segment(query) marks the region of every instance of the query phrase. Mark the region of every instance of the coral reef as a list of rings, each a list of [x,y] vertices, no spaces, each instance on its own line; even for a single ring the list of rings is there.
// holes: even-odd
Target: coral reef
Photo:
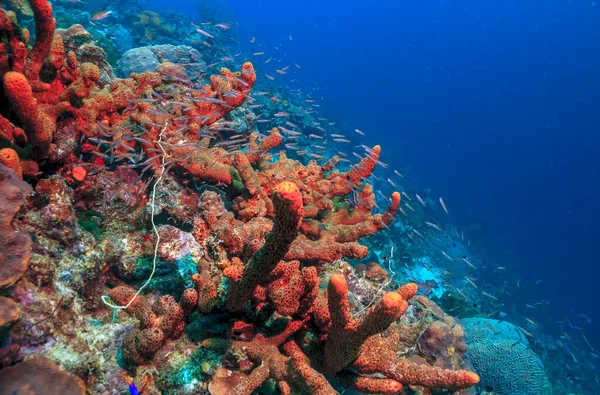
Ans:
[[[4,11],[0,30],[12,45],[1,48],[5,54],[0,74],[3,80],[3,92],[8,101],[8,106],[24,126],[25,136],[5,122],[8,129],[2,133],[9,140],[16,142],[24,140],[35,147],[37,158],[51,157],[60,147],[55,144],[68,126],[69,119],[73,118],[76,131],[91,137],[100,136],[102,127],[110,128],[112,122],[120,126],[129,119],[156,125],[154,134],[158,135],[161,124],[160,115],[148,116],[151,102],[147,100],[138,103],[132,108],[131,100],[136,100],[149,90],[161,86],[161,75],[151,73],[135,75],[129,79],[113,81],[102,89],[96,86],[101,77],[99,66],[86,62],[79,64],[75,52],[66,50],[63,36],[54,32],[55,24],[52,18],[50,5],[46,2],[32,2],[36,20],[36,39],[31,51],[27,51],[25,38],[20,38],[17,33],[18,28]],[[188,124],[189,128],[209,125],[222,117],[231,107],[240,105],[245,98],[244,93],[249,91],[256,78],[251,63],[246,63],[241,73],[235,74],[223,68],[221,75],[211,78],[211,85],[194,91],[187,97],[190,92],[176,92],[177,99],[189,100],[185,107],[192,110],[187,114],[195,120]],[[115,119],[114,115],[129,109],[130,116]],[[44,59],[48,56],[49,63],[44,64]],[[4,120],[9,114],[1,114]],[[9,55],[14,60],[8,63]],[[104,119],[109,114],[113,119]]]
[[[141,393],[219,393],[250,394],[275,385],[281,393],[335,394],[349,386],[365,393],[397,393],[407,386],[415,391],[462,391],[477,384],[480,377],[469,369],[462,326],[426,297],[416,295],[420,285],[400,279],[379,260],[356,268],[344,261],[368,257],[372,243],[364,241],[393,227],[402,202],[400,192],[378,193],[371,183],[382,152],[381,146],[365,147],[366,155],[347,169],[341,156],[312,155],[311,161],[297,159],[286,142],[301,133],[283,127],[259,128],[253,87],[258,77],[251,62],[234,63],[238,73],[224,67],[204,80],[206,68],[199,51],[186,45],[158,45],[127,50],[116,70],[124,79],[115,78],[106,52],[94,43],[94,36],[80,25],[58,30],[48,0],[29,1],[36,28],[33,44],[10,10],[0,12],[0,143],[0,285],[12,298],[0,297],[0,317],[7,333],[0,352],[3,374],[18,377],[9,390],[37,393],[39,382],[56,383],[55,390],[65,394],[81,393],[85,385],[62,370],[84,379],[88,392],[102,394],[124,393],[126,386],[120,376],[125,370]],[[177,27],[151,11],[138,12],[136,25],[151,41],[157,36],[171,36]],[[274,97],[265,113],[294,107]]]

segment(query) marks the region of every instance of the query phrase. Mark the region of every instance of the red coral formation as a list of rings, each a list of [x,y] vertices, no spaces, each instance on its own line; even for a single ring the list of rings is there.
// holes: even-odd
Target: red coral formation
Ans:
[[[87,174],[87,172],[84,167],[78,166],[72,170],[72,172],[73,178],[78,181],[81,182],[84,180]]]

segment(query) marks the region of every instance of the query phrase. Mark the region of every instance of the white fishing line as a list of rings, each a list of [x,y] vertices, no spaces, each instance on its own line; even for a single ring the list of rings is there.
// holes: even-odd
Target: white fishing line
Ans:
[[[156,195],[156,189],[162,178],[165,172],[165,158],[167,154],[161,143],[162,138],[164,131],[168,128],[165,125],[159,134],[157,143],[162,151],[161,164],[161,171],[159,176],[153,187],[151,201],[151,219],[152,227],[157,239],[155,245],[153,259],[153,266],[151,274],[147,280],[138,290],[129,302],[123,306],[116,305],[110,302],[108,295],[104,295],[100,298],[104,304],[114,309],[128,309],[142,291],[150,282],[155,274],[158,250],[160,242],[160,236],[155,223],[154,218],[156,211],[155,201]]]

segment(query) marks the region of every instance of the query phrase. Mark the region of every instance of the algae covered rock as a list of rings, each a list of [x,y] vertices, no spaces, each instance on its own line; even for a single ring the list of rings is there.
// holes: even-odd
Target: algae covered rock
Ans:
[[[0,296],[0,328],[7,326],[17,321],[20,317],[21,313],[20,309],[18,305],[15,301],[11,299],[6,297]]]
[[[169,44],[135,48],[124,53],[118,62],[117,71],[118,76],[122,78],[127,78],[132,73],[140,73],[148,71],[155,71],[159,65],[167,63],[163,68],[167,68],[169,64],[178,65],[182,68],[183,73],[194,73],[204,70],[206,64],[201,60],[201,54],[195,49],[191,47],[183,45],[177,46]]]
[[[147,47],[143,47],[139,48],[135,48],[125,52],[117,64],[117,75],[122,78],[127,78],[132,73],[142,73],[148,71],[153,71],[160,63],[154,53]]]
[[[476,372],[480,375],[481,381],[479,386],[485,390],[491,390],[494,394],[509,395],[548,395],[553,393],[543,365],[539,357],[530,349],[528,341],[523,333],[516,327],[508,322],[478,318],[464,319],[464,328],[468,345],[467,354]]]
[[[41,357],[37,357],[7,368],[0,371],[0,393],[5,394],[54,395],[81,395],[85,394],[86,390],[85,384],[81,379],[60,370],[51,360]]]
[[[27,269],[31,251],[31,239],[26,233],[13,231],[11,223],[13,218],[24,202],[26,197],[31,191],[31,187],[26,183],[20,180],[14,172],[14,171],[4,166],[0,165],[0,288],[7,287],[11,285],[21,278]]]
[[[100,44],[96,45],[96,41],[92,35],[82,25],[76,24],[67,29],[57,29],[56,33],[62,37],[66,51],[73,51],[75,54],[80,65],[81,63],[87,62],[95,64],[98,68],[100,72],[99,85],[103,86],[113,80],[115,77],[112,67],[107,60],[107,54]]]

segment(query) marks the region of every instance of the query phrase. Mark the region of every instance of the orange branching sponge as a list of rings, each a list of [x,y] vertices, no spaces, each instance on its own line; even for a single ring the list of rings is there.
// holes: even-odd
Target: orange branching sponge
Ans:
[[[52,15],[52,7],[48,0],[28,0],[33,11],[36,31],[34,43],[28,61],[26,65],[25,74],[27,78],[33,81],[37,81],[45,59],[51,49],[56,22]]]
[[[204,313],[209,313],[218,302],[218,292],[217,288],[218,278],[213,278],[207,273],[196,273],[192,276],[192,280],[197,290],[198,298],[197,304],[198,310]]]
[[[265,153],[274,148],[278,146],[282,143],[283,139],[277,128],[272,128],[268,136],[263,137],[259,145],[256,144],[258,134],[251,134],[249,141],[250,142],[249,149],[246,153],[249,163],[255,163],[260,161]]]
[[[267,235],[265,243],[252,257],[244,268],[241,280],[230,283],[227,295],[227,310],[232,311],[238,311],[244,308],[256,288],[274,269],[287,252],[290,244],[296,238],[303,213],[303,207],[302,196],[297,186],[290,182],[282,182],[275,189],[272,196],[275,214],[273,230]]]
[[[412,298],[417,293],[418,289],[418,285],[414,283],[406,283],[399,287],[396,292],[399,293],[404,300],[408,300]]]
[[[376,206],[376,198],[370,185],[365,182],[377,163],[381,149],[377,146],[351,170],[346,173],[334,170],[337,159],[333,158],[321,166],[312,161],[306,166],[294,160],[288,159],[283,151],[279,153],[279,160],[275,162],[261,161],[258,172],[251,164],[259,160],[264,151],[257,148],[255,142],[250,139],[250,153],[246,153],[247,160],[242,158],[243,154],[236,155],[233,165],[237,170],[250,194],[250,198],[236,203],[234,207],[240,219],[246,221],[256,217],[272,216],[272,203],[268,196],[279,182],[285,179],[295,183],[301,189],[304,207],[304,217],[298,238],[291,245],[285,260],[311,260],[331,262],[342,257],[362,258],[367,255],[368,249],[357,242],[360,238],[374,234],[389,226],[394,219],[400,204],[400,194],[396,192],[392,194],[387,212],[377,214],[371,214]],[[263,141],[278,143],[280,138],[274,129]],[[273,143],[269,143],[268,148],[272,147]],[[346,201],[339,199],[346,196]]]
[[[353,319],[350,310],[348,295],[348,289],[345,278],[340,275],[335,275],[330,278],[328,289],[328,303],[331,320],[331,325],[328,331],[328,336],[324,351],[324,369],[327,374],[335,374],[353,362],[358,356],[362,345],[369,337],[383,331],[404,313],[408,305],[398,293],[392,292],[385,294],[378,303],[368,310],[358,319]]]
[[[23,160],[25,161],[21,161],[21,166],[23,175],[33,177],[38,175],[39,171],[39,166],[36,161],[28,160]]]
[[[386,377],[408,385],[421,385],[434,390],[451,389],[457,390],[471,387],[479,382],[479,376],[475,373],[463,370],[447,370],[425,364],[419,365],[404,358],[398,358],[396,354],[400,340],[400,331],[388,331],[392,333],[383,334],[370,337],[364,344],[358,357],[352,365],[360,374],[382,374]]]
[[[300,270],[298,261],[280,262],[266,280],[268,284],[266,288],[268,298],[273,304],[277,312],[284,316],[291,316],[297,313],[304,315],[310,309],[318,291],[319,282],[316,268],[312,267],[307,267]]]
[[[24,126],[27,134],[27,140],[45,152],[49,149],[56,126],[52,121],[39,107],[36,100],[33,96],[32,88],[25,75],[17,72],[9,71],[4,75],[3,84],[5,94],[12,105],[13,109]]]
[[[282,346],[287,356],[282,354],[278,347],[303,325],[301,321],[298,326],[293,321],[282,335],[275,338],[266,338],[258,336],[253,340],[248,342],[240,341],[228,341],[224,339],[208,339],[202,342],[203,347],[222,351],[229,350],[231,355],[244,361],[249,360],[255,366],[249,375],[245,375],[239,382],[227,390],[227,394],[244,395],[249,395],[267,380],[271,378],[278,382],[280,390],[284,393],[307,393],[323,395],[332,395],[337,393],[324,376],[312,367],[309,360],[294,341],[289,341]]]
[[[157,320],[156,314],[152,311],[151,307],[146,298],[142,296],[138,296],[134,299],[136,291],[132,288],[127,286],[119,286],[110,290],[108,294],[116,305],[126,306],[133,298],[133,303],[125,310],[140,321],[140,326],[143,328],[147,328],[156,326]]]
[[[358,166],[352,168],[348,173],[348,179],[353,183],[359,183],[363,177],[365,178],[371,175],[377,165],[377,162],[381,153],[381,148],[378,144],[371,149],[369,154],[361,160]]]
[[[184,292],[181,298],[180,302],[183,312],[185,316],[189,315],[197,306],[199,296],[196,290],[192,288],[187,288]]]
[[[358,390],[362,393],[369,394],[396,394],[400,392],[403,387],[401,383],[395,380],[386,378],[370,377],[346,375],[342,375],[342,380],[347,381],[354,389]]]
[[[182,163],[179,165],[187,170],[188,170],[191,175],[197,178],[210,182],[221,182],[227,184],[231,184],[232,180],[230,169],[230,166],[219,162],[209,156],[199,154],[192,158],[190,162]]]
[[[343,257],[353,258],[358,259],[366,257],[368,253],[368,247],[362,245],[357,242],[338,242],[332,235],[325,233],[319,240],[312,240],[301,234],[295,240],[290,247],[288,252],[285,257],[286,260],[315,260],[327,262],[332,262]]]
[[[0,114],[0,139],[7,141],[11,141],[15,140],[14,131],[15,128],[11,125],[10,121]],[[0,52],[2,48],[1,49],[2,44],[0,44]],[[0,71],[0,75],[2,75],[2,71]],[[2,61],[0,57],[0,62]],[[1,64],[0,67],[2,67]]]
[[[139,329],[137,328],[128,333],[123,342],[123,355],[125,359],[139,365],[143,364],[152,359],[155,353],[162,348],[165,340],[165,335],[159,328],[153,327],[154,328]]]
[[[253,169],[249,160],[249,156],[241,152],[237,152],[234,157],[234,161],[235,167],[238,171],[247,190],[253,196],[259,196],[261,200],[267,200],[267,195],[262,189],[258,177]]]

